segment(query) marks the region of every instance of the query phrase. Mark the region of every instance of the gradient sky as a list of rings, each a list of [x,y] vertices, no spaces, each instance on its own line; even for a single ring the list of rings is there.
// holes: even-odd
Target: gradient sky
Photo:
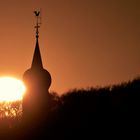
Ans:
[[[10,75],[15,76],[21,79],[24,71],[30,68],[35,45],[35,31],[34,27],[35,23],[35,18],[33,12],[36,9],[41,8],[42,12],[42,24],[40,30],[40,36],[39,41],[44,67],[52,74],[52,83],[51,90],[61,93],[68,91],[69,89],[94,86],[94,87],[108,85],[118,83],[132,79],[140,74],[140,0],[1,0],[0,3],[0,47],[0,75]]]

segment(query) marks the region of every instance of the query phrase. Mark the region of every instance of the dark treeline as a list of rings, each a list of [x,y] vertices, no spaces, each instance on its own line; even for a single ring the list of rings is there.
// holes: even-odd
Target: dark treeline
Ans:
[[[85,113],[104,112],[112,112],[116,113],[123,112],[121,113],[128,112],[135,112],[139,110],[140,104],[140,78],[138,78],[131,81],[117,85],[116,85],[100,88],[92,88],[85,90],[74,90],[69,92],[61,97],[61,100],[63,104],[63,107],[70,108],[70,110],[81,113]]]
[[[36,122],[30,122],[26,123],[21,119],[17,125],[13,127],[3,128],[3,130],[0,126],[1,131],[0,132],[0,137],[3,137],[3,139],[44,139],[42,138],[51,139],[72,139],[81,138],[84,136],[89,137],[87,136],[94,137],[98,133],[102,134],[108,130],[110,133],[112,130],[118,133],[119,132],[113,129],[119,127],[119,131],[128,128],[133,128],[129,126],[132,124],[138,125],[138,120],[139,120],[138,116],[140,108],[140,78],[137,78],[132,81],[127,82],[119,85],[115,85],[106,87],[96,88],[92,88],[84,90],[84,89],[79,90],[77,89],[70,91],[60,97],[55,93],[50,94],[49,109],[45,111],[40,115],[45,116],[45,119],[41,119]],[[124,135],[124,130],[123,133]]]

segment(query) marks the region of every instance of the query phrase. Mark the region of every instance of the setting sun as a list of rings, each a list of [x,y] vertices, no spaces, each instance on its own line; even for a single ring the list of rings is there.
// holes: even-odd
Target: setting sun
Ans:
[[[15,101],[22,100],[23,94],[24,94],[26,89],[23,82],[22,81],[17,79],[13,77],[0,77],[0,102],[7,101],[5,102]]]

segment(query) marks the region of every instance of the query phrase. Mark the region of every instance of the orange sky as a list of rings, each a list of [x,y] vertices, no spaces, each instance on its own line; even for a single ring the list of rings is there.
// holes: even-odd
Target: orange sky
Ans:
[[[39,41],[44,67],[52,74],[52,83],[51,90],[61,93],[68,91],[69,89],[101,85],[107,85],[121,82],[122,81],[126,81],[135,77],[140,74],[140,24],[140,0],[39,0],[35,2],[35,0],[0,0],[0,24],[1,28],[0,33],[1,33],[0,42],[0,75],[12,75],[21,78],[25,70],[27,70],[31,65],[32,58],[35,45],[35,29],[33,28],[35,24],[35,18],[32,12],[37,8],[42,8],[42,24],[40,30],[40,36]]]

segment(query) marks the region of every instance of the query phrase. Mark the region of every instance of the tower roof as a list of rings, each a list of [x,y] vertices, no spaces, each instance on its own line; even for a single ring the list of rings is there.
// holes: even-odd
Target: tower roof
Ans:
[[[34,53],[32,63],[31,68],[43,68],[43,66],[40,52],[38,40],[38,37],[36,37],[36,44]]]

